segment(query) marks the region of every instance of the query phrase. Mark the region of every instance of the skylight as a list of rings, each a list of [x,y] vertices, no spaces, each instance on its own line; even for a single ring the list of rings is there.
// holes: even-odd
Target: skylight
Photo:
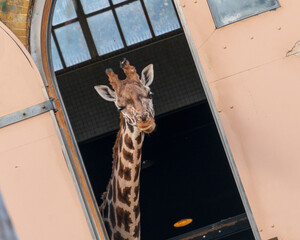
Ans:
[[[59,0],[56,5],[54,11],[52,25],[51,49],[54,71],[58,71],[73,66],[96,59],[102,59],[114,53],[130,48],[139,47],[143,44],[147,44],[160,39],[167,34],[174,33],[181,28],[172,0],[74,0]]]

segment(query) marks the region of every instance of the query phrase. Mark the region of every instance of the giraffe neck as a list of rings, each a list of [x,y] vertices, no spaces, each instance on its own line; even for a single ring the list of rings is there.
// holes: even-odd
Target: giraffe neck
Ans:
[[[107,192],[103,197],[103,203],[100,208],[102,213],[107,230],[111,240],[140,240],[140,215],[139,198],[140,180],[139,182],[141,165],[141,150],[145,134],[136,127],[133,127],[127,123],[126,123],[121,113],[121,119],[120,130],[119,130],[113,151],[113,166],[112,175],[107,188]]]

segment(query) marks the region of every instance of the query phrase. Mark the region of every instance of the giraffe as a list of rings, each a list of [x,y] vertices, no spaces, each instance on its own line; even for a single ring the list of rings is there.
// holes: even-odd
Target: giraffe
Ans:
[[[100,207],[100,211],[103,217],[108,234],[111,240],[140,240],[140,208],[139,204],[140,182],[139,182],[141,166],[141,150],[144,138],[144,134],[153,132],[155,128],[154,111],[152,101],[152,93],[149,87],[153,81],[154,76],[153,65],[151,64],[144,68],[140,78],[136,71],[135,67],[130,65],[129,61],[125,59],[119,64],[126,76],[126,80],[119,80],[118,75],[115,74],[112,69],[106,69],[106,73],[113,90],[105,85],[101,85],[95,86],[95,89],[103,99],[114,102],[117,108],[120,112],[120,127],[113,150],[113,160],[112,175],[109,181],[106,192],[102,196],[103,202]]]

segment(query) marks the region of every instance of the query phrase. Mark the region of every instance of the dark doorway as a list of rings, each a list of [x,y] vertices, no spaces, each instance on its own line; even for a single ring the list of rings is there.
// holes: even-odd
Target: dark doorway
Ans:
[[[113,103],[104,101],[94,90],[95,85],[108,84],[105,68],[113,68],[120,78],[124,80],[118,62],[125,57],[136,67],[138,73],[151,62],[154,66],[155,81],[150,88],[155,94],[153,98],[157,125],[156,131],[146,137],[142,152],[143,169],[141,173],[141,194],[140,198],[142,233],[142,240],[177,240],[186,238],[193,239],[254,240],[253,236],[214,121],[203,90],[190,50],[171,1],[165,0],[161,7],[155,4],[157,0],[111,0],[103,7],[98,0],[92,2],[98,6],[97,10],[90,8],[85,9],[84,1],[74,1],[66,0],[57,5],[57,10],[72,12],[66,20],[63,14],[53,15],[57,22],[53,23],[52,36],[52,57],[54,61],[58,86],[64,102],[98,205],[101,205],[101,196],[105,189],[111,175],[112,151],[119,125],[119,115]],[[125,9],[136,12],[139,7],[146,22],[145,29],[149,27],[149,36],[145,39],[139,37],[137,42],[131,44],[126,38],[126,29],[122,27],[121,13]],[[114,47],[108,46],[103,50],[98,35],[105,34],[105,26],[97,28],[99,21],[93,20],[107,15],[112,16],[110,21],[115,27],[115,34],[120,34],[119,40],[121,45],[115,46],[115,40],[105,40],[104,43],[112,42]],[[192,223],[184,227],[178,228],[173,227],[174,223],[185,218],[193,219]],[[160,27],[172,20],[176,25],[164,27],[162,36],[155,28],[155,24]],[[165,16],[169,10],[169,18],[159,18]],[[78,49],[77,43],[86,50]],[[81,35],[82,43],[78,40]],[[158,11],[163,11],[162,16]],[[81,56],[74,57],[77,53]]]
[[[145,161],[145,167],[141,173],[141,192],[142,240],[163,240],[174,237],[243,213],[244,209],[230,169],[213,119],[207,102],[204,101],[157,118],[157,130],[146,137],[143,148],[142,161]],[[111,133],[99,139],[80,144],[80,148],[97,200],[100,196],[104,190],[111,173],[111,149],[114,143],[116,132]],[[179,220],[192,217],[193,221],[189,226],[174,229],[173,224]],[[241,239],[237,237],[242,235],[244,240],[254,239],[251,231],[242,231],[244,232],[223,239]]]
[[[109,84],[104,72],[105,68],[112,67],[122,77],[118,62],[125,56],[136,67],[139,73],[149,63],[154,63],[155,79],[151,87],[154,94],[154,107],[156,111],[157,130],[145,139],[142,158],[149,167],[142,170],[141,177],[141,196],[142,240],[163,240],[184,234],[231,217],[234,217],[245,212],[230,169],[216,126],[206,99],[191,55],[184,34],[178,35],[136,50],[56,76],[83,158],[98,204],[102,204],[100,198],[105,189],[111,174],[112,151],[119,123],[119,115],[113,103],[102,100],[97,94],[93,87],[100,84]],[[188,226],[174,229],[173,224],[182,218],[192,218],[193,222]],[[247,240],[253,239],[252,232],[248,231],[239,234],[249,234]],[[237,239],[234,235],[226,239]],[[236,235],[239,229],[232,232]]]

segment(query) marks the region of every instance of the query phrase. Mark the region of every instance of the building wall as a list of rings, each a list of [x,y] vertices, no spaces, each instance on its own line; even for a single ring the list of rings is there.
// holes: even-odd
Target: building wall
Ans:
[[[179,0],[199,57],[223,127],[251,207],[262,239],[269,239],[275,237],[279,239],[297,239],[300,234],[300,230],[297,225],[300,214],[299,202],[300,198],[299,189],[300,153],[298,145],[300,133],[299,123],[300,119],[299,103],[300,99],[298,91],[300,84],[299,78],[300,72],[299,64],[300,60],[296,55],[286,56],[287,52],[291,49],[300,38],[299,26],[300,22],[298,11],[300,4],[299,0],[280,0],[281,7],[275,11],[267,12],[238,22],[219,29],[216,29],[206,0]],[[6,24],[17,36],[27,48],[27,39],[28,14],[31,0],[6,0],[0,2],[0,20]]]
[[[93,239],[81,200],[75,185],[67,156],[62,146],[57,130],[56,123],[53,119],[54,112],[47,112],[0,128],[0,189],[9,214],[19,239]],[[1,55],[0,62],[2,67],[1,74],[1,88],[0,93],[2,97],[0,113],[1,117],[20,110],[24,111],[23,115],[27,116],[31,111],[23,109],[45,102],[46,98],[43,92],[43,82],[38,70],[29,54],[18,40],[4,24],[0,23],[0,44]]]
[[[39,35],[31,35],[35,38],[31,41],[37,46],[40,46],[41,41],[46,46],[45,38],[47,21],[51,4],[51,0],[4,0],[0,2],[0,19],[17,37],[30,52],[30,34],[31,20],[37,30],[40,27]],[[104,240],[103,224],[98,214],[98,207],[96,206],[90,191],[89,184],[85,178],[84,171],[81,167],[80,159],[78,157],[69,132],[60,104],[53,86],[51,78],[49,73],[49,69],[42,71],[43,60],[47,59],[45,47],[40,47],[39,52],[43,52],[44,55],[40,58],[36,57],[37,53],[35,53],[34,59],[39,67],[40,72],[43,76],[43,80],[47,79],[48,83],[46,90],[48,93],[49,97],[53,98],[57,109],[55,116],[60,129],[64,132],[65,136],[74,166],[74,170],[79,178],[79,182],[74,183],[74,180],[69,182],[69,190],[76,185],[73,184],[78,183],[82,189],[86,204],[77,204],[77,209],[72,209],[75,211],[81,211],[81,207],[86,207],[92,216],[92,217],[87,220],[94,223],[96,229],[88,233],[79,234],[78,238],[82,239],[89,238],[91,232]],[[73,196],[65,199],[68,201],[77,198]],[[80,227],[78,229],[86,228],[85,224],[81,224],[82,227]],[[86,223],[86,217],[79,220]],[[65,164],[62,160],[58,160],[59,164]],[[33,12],[35,6],[35,12],[34,14],[35,18],[33,18]],[[47,213],[53,212],[50,208]],[[77,230],[78,227],[70,226]],[[41,26],[37,26],[38,22],[40,22]],[[76,231],[72,231],[76,236]],[[63,214],[68,213],[65,210]],[[70,174],[69,170],[66,174]],[[66,177],[63,173],[62,177]],[[26,223],[30,224],[26,219]],[[64,233],[69,234],[65,230]],[[7,195],[3,193],[4,197]],[[65,238],[69,239],[70,237]]]
[[[300,175],[300,151],[298,146],[300,138],[300,110],[299,106],[300,98],[299,92],[300,86],[300,58],[295,55],[286,56],[300,38],[300,17],[298,13],[300,2],[296,0],[280,0],[281,7],[274,11],[269,11],[218,29],[215,27],[207,1],[187,0],[180,0],[180,8],[183,12],[190,32],[217,110],[217,113],[223,127],[255,219],[261,239],[267,240],[276,237],[280,239],[298,239],[300,234],[298,220],[300,216]]]
[[[28,46],[27,42],[28,40],[27,35],[28,37],[28,26],[30,25],[31,5],[33,1],[27,0],[5,0],[0,2],[0,21],[2,21],[18,38],[24,45],[26,47]]]

